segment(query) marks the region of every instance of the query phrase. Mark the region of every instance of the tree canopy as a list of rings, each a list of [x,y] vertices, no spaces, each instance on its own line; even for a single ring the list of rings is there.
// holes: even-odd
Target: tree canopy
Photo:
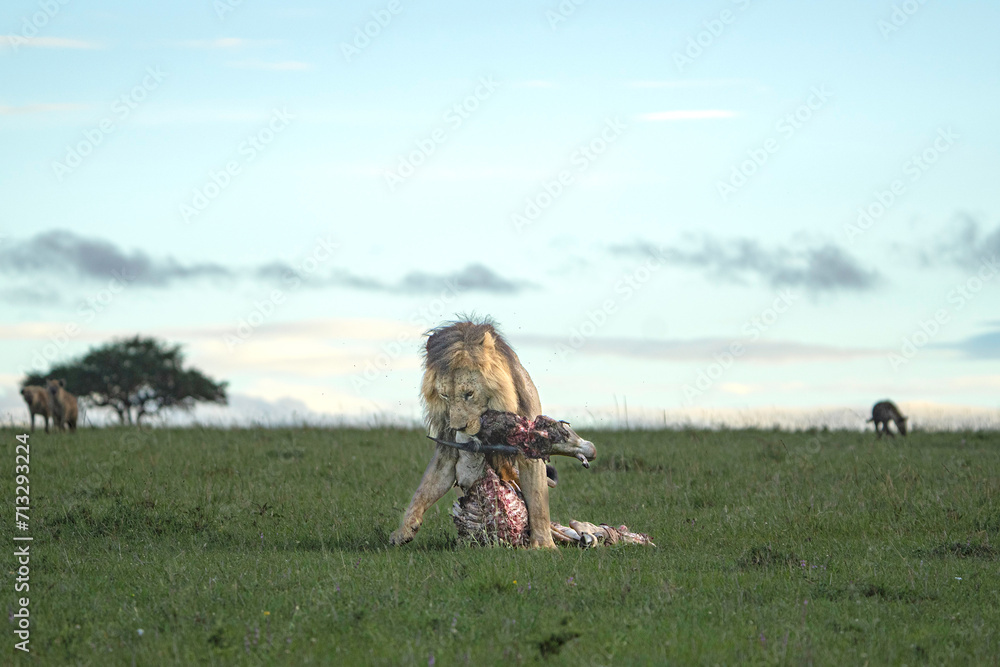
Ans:
[[[46,374],[28,374],[21,385],[38,384],[44,385],[46,378],[66,379],[66,389],[94,407],[108,407],[116,412],[122,424],[139,424],[145,418],[158,415],[169,409],[191,410],[197,402],[227,403],[226,388],[228,382],[216,382],[196,369],[184,369],[180,346],[153,339],[137,336],[127,339],[118,339],[90,350],[82,358],[54,365]]]

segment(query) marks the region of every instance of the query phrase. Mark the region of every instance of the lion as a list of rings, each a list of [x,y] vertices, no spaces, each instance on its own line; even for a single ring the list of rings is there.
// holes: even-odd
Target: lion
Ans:
[[[421,385],[421,396],[428,433],[433,438],[466,442],[480,431],[480,416],[488,409],[514,413],[532,420],[542,413],[537,389],[512,348],[497,332],[491,320],[477,322],[463,320],[430,330],[424,353],[424,372]],[[457,450],[439,443],[397,530],[390,537],[391,544],[398,546],[411,541],[420,527],[426,510],[457,484],[465,494],[487,469],[486,454]],[[528,515],[529,546],[536,548],[556,548],[551,534],[547,476],[544,461],[517,456],[513,464],[507,458],[495,462],[500,479],[517,483],[522,491]]]
[[[62,431],[65,425],[71,431],[75,432],[78,418],[78,406],[77,397],[65,390],[65,380],[49,379],[47,387],[52,407],[52,413],[54,425],[57,431]]]
[[[35,385],[29,385],[22,388],[21,394],[28,406],[31,422],[31,431],[34,432],[35,416],[40,415],[44,418],[45,432],[49,433],[49,419],[52,415],[51,402],[48,393],[44,387]]]

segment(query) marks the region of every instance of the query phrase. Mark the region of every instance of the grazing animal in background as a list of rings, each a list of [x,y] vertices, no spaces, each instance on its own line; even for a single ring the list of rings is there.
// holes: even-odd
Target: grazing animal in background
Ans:
[[[41,415],[44,420],[45,432],[49,433],[49,419],[52,415],[51,401],[48,393],[45,387],[34,385],[28,385],[21,389],[21,394],[28,406],[31,420],[31,431],[34,432],[35,415]]]
[[[53,420],[56,431],[62,431],[64,426],[75,432],[78,418],[78,404],[77,397],[65,390],[65,380],[49,379],[47,387],[51,403]]]
[[[455,322],[432,330],[425,346],[421,398],[429,437],[450,442],[467,443],[481,428],[480,416],[488,409],[513,413],[532,420],[542,412],[537,390],[512,348],[499,334],[490,320]],[[426,510],[457,484],[465,494],[486,473],[488,454],[461,450],[439,443],[397,530],[392,533],[389,541],[394,545],[402,545],[412,540],[420,527]],[[517,456],[496,457],[494,469],[500,481],[516,483],[522,492],[528,520],[529,536],[528,545],[537,548],[556,548],[551,533],[546,469],[544,461]]]
[[[896,405],[889,400],[877,402],[873,407],[872,412],[872,417],[865,422],[867,423],[874,422],[877,435],[880,439],[884,433],[890,437],[895,437],[888,425],[890,421],[894,422],[901,435],[906,436],[907,432],[907,423],[908,417],[902,415],[902,414]]]
[[[526,458],[546,460],[553,454],[577,458],[586,468],[597,456],[593,443],[583,439],[564,421],[557,421],[541,414],[532,421],[515,413],[487,410],[480,418],[480,431],[466,443],[455,443],[433,438],[440,444],[487,455],[487,465],[484,473],[453,506],[452,517],[461,539],[472,544],[489,545],[528,546],[528,518],[522,494],[513,482],[501,480],[495,472],[498,457],[522,456]],[[648,535],[632,532],[625,526],[596,525],[585,522],[570,521],[569,528],[553,522],[550,527],[554,541],[588,547],[603,544],[627,543],[654,545]]]

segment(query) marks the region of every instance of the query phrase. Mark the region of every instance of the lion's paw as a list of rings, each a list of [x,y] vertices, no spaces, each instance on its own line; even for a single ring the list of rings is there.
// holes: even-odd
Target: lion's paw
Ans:
[[[533,549],[555,549],[557,548],[550,534],[540,539],[532,538],[529,543],[529,547]]]
[[[390,536],[390,544],[393,546],[400,546],[413,540],[416,532],[415,530],[401,528],[394,531]]]

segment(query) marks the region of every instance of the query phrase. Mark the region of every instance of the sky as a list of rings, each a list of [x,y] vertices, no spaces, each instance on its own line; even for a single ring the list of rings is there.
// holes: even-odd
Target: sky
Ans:
[[[469,314],[493,317],[536,382],[547,414],[591,424],[650,423],[777,421],[821,413],[835,425],[861,427],[873,402],[892,397],[917,423],[1000,422],[1000,190],[996,186],[1000,141],[999,4],[985,1],[808,3],[738,0],[701,3],[576,0],[496,3],[387,1],[346,3],[209,0],[154,3],[10,0],[0,16],[0,419],[23,421],[28,414],[17,392],[20,379],[117,337],[139,334],[182,344],[188,364],[229,383],[230,407],[196,414],[225,421],[418,420],[421,335],[430,328]]]

